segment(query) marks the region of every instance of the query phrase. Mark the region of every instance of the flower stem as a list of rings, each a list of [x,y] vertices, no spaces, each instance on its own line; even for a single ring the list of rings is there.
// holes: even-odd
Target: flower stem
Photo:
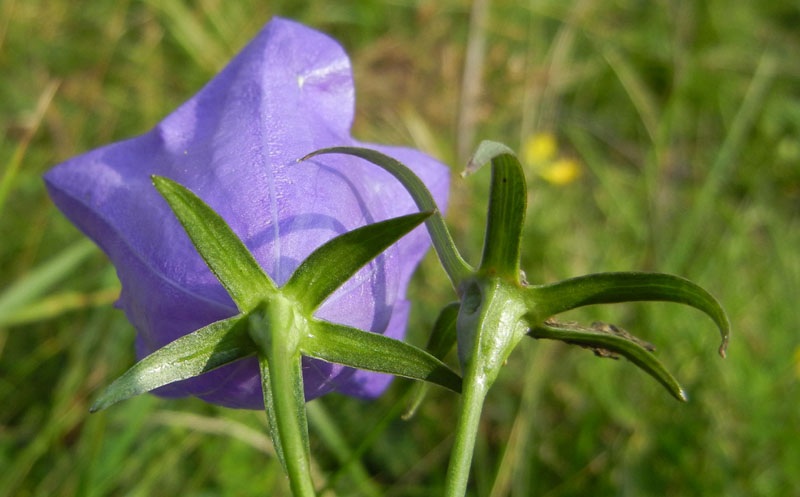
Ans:
[[[299,398],[302,403],[298,406],[294,385],[293,370],[300,369],[299,357],[283,356],[275,354],[267,367],[270,372],[266,380],[271,384],[272,404],[278,438],[284,458],[285,468],[289,478],[292,494],[296,497],[315,497],[314,486],[310,476],[309,454],[306,429],[307,423],[303,397]],[[269,362],[259,358],[262,363]],[[266,365],[262,364],[262,371]]]
[[[310,472],[308,433],[302,375],[301,355],[297,343],[296,336],[299,332],[292,307],[279,299],[274,299],[269,306],[263,305],[250,316],[250,334],[258,349],[258,357],[260,366],[265,408],[274,445],[289,478],[291,491],[294,497],[315,497],[315,491]]]
[[[476,374],[466,374],[463,386],[458,422],[456,430],[454,445],[452,450],[446,477],[445,497],[463,497],[467,488],[471,464],[483,403],[487,393],[489,385],[485,376]]]

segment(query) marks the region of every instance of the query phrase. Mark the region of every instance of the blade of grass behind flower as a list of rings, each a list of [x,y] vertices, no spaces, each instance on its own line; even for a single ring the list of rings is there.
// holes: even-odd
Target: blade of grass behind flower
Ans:
[[[32,122],[19,142],[0,179],[0,218],[2,215],[6,200],[13,186],[18,171],[32,139],[38,130],[42,120],[54,97],[61,82],[55,81],[51,81],[44,89],[40,95],[35,108]]]
[[[50,259],[44,262],[3,290],[0,294],[0,326],[22,308],[31,304],[53,286],[74,272],[78,266],[90,256],[98,252],[94,244],[85,238],[66,248]]]
[[[170,0],[166,1],[145,0],[164,20],[168,31],[186,52],[208,75],[212,75],[221,69],[230,55],[222,44],[209,32],[205,29],[196,12],[192,10],[182,2]]]
[[[306,404],[306,409],[309,423],[314,434],[319,436],[321,441],[334,456],[339,464],[340,470],[346,472],[354,482],[354,486],[357,490],[356,494],[370,497],[378,497],[382,495],[380,487],[373,482],[369,474],[359,459],[354,457],[354,453],[336,422],[335,418],[329,413],[322,402],[313,401]]]
[[[456,322],[460,306],[460,302],[454,302],[444,307],[437,318],[425,349],[429,353],[439,360],[444,360],[445,356],[455,347],[457,340]],[[427,394],[429,387],[429,383],[425,382],[418,382],[413,386],[409,395],[410,400],[406,411],[402,416],[403,420],[411,419]]]
[[[86,397],[91,386],[86,384],[86,379],[92,368],[92,357],[97,345],[109,331],[113,310],[106,308],[93,313],[90,320],[81,327],[79,333],[77,327],[69,332],[76,338],[63,342],[68,367],[64,368],[54,384],[50,384],[48,408],[44,415],[22,411],[19,418],[24,425],[36,428],[35,435],[30,438],[25,446],[15,453],[13,460],[0,471],[0,495],[16,495],[18,488],[41,460],[48,460],[50,451],[63,449],[63,442],[82,425],[87,407]],[[111,331],[119,332],[118,326],[114,326]],[[7,409],[17,409],[13,405]],[[42,361],[42,368],[47,365]]]
[[[769,95],[769,90],[774,79],[778,73],[780,60],[778,56],[766,50],[759,61],[746,93],[736,114],[730,125],[729,130],[701,187],[695,194],[691,208],[680,224],[680,228],[671,246],[671,250],[664,267],[670,271],[681,271],[689,260],[697,242],[703,234],[702,223],[708,222],[709,213],[717,199],[718,194],[726,181],[735,176],[734,171],[738,163],[738,156],[746,140],[748,132],[753,127],[763,108],[763,102]]]

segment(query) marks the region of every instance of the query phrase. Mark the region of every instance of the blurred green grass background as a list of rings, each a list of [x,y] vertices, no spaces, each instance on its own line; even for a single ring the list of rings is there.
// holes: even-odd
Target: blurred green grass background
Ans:
[[[475,457],[470,496],[670,495],[800,496],[800,305],[800,58],[800,7],[794,0],[692,1],[505,0],[285,1],[124,1],[4,0],[0,5],[0,423],[0,496],[49,496],[288,495],[288,487],[267,438],[263,413],[220,409],[194,399],[166,400],[144,395],[90,417],[87,410],[93,396],[132,363],[134,330],[111,304],[119,291],[113,267],[48,201],[40,176],[52,165],[97,146],[146,131],[196,91],[275,14],[296,19],[338,38],[352,56],[357,90],[357,138],[420,147],[459,170],[478,139],[496,139],[522,151],[536,137],[557,140],[556,157],[575,163],[582,174],[563,185],[546,181],[540,164],[528,164],[529,202],[523,264],[530,282],[547,282],[584,273],[617,270],[655,270],[682,274],[711,290],[725,305],[735,328],[727,361],[716,357],[717,335],[712,323],[697,311],[668,303],[610,306],[571,312],[568,319],[613,321],[658,346],[661,359],[686,386],[692,401],[682,406],[628,362],[596,359],[588,351],[531,339],[516,350],[488,400]],[[441,493],[458,398],[435,388],[415,418],[400,420],[407,381],[395,381],[388,394],[372,404],[334,395],[309,403],[315,482],[329,495],[431,496]],[[472,262],[480,253],[488,184],[485,170],[465,180],[454,176],[449,221],[458,244]],[[422,345],[440,306],[453,299],[441,269],[429,255],[408,292],[415,303],[408,339]]]

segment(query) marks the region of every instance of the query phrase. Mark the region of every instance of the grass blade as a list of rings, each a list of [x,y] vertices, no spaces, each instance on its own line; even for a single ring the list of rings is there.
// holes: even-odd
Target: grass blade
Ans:
[[[63,250],[57,255],[42,264],[6,288],[0,295],[0,322],[4,322],[21,308],[29,305],[54,285],[68,276],[86,259],[97,250],[92,242],[88,240],[81,240]]]

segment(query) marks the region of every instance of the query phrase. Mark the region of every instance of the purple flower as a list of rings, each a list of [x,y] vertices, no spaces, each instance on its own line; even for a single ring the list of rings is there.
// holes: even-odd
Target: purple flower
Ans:
[[[202,90],[146,134],[100,148],[60,164],[44,176],[51,197],[68,218],[99,245],[115,265],[123,289],[118,303],[137,330],[137,355],[141,357],[194,330],[237,313],[235,305],[201,259],[168,206],[149,181],[152,174],[166,176],[188,187],[224,218],[278,285],[282,285],[305,257],[329,239],[363,225],[417,211],[409,195],[397,181],[381,169],[351,157],[329,155],[298,165],[295,160],[316,149],[333,146],[367,146],[397,158],[422,178],[441,207],[445,207],[449,180],[447,167],[413,149],[359,143],[349,136],[354,110],[354,88],[349,60],[341,47],[330,37],[288,20],[274,19]],[[404,296],[411,274],[430,244],[424,227],[419,227],[369,264],[329,298],[316,313],[318,317],[399,338],[405,334],[409,305]],[[162,387],[157,393],[167,396],[194,395],[212,403],[231,407],[263,408],[257,360],[248,358],[195,378]],[[386,388],[391,377],[307,359],[302,363],[307,400],[334,391],[365,398],[376,397]]]

